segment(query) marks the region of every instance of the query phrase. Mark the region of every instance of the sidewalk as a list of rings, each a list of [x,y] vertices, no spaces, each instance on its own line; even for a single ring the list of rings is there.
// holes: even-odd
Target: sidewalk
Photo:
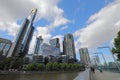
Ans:
[[[90,80],[89,77],[90,79],[89,71],[91,70],[87,69],[84,71],[79,73],[78,76],[73,80]]]
[[[96,70],[94,75],[93,73],[93,75],[95,79],[93,80],[120,80],[120,73],[108,72],[104,71],[101,73],[97,70]]]

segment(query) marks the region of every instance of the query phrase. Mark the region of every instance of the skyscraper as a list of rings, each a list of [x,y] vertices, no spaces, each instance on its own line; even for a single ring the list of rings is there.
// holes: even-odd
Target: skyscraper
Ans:
[[[67,34],[64,36],[63,47],[63,53],[71,58],[76,59],[75,49],[73,35],[71,34]]]
[[[32,37],[33,31],[34,31],[33,22],[37,12],[37,9],[32,9],[32,10],[30,14],[27,18],[25,18],[21,26],[20,30],[17,35],[15,39],[9,52],[7,56],[7,57],[16,56],[23,56],[28,53],[28,52],[30,41]]]
[[[79,50],[80,54],[80,58],[82,63],[88,65],[90,65],[90,57],[88,51],[88,49],[86,48],[80,48]]]
[[[51,39],[49,43],[50,43],[51,46],[55,47],[60,48],[59,38],[54,38],[56,39]]]
[[[1,55],[6,57],[12,44],[12,42],[10,40],[2,38],[0,38],[0,58],[1,56]]]
[[[34,54],[39,54],[40,52],[40,48],[41,44],[43,41],[42,36],[39,36],[36,41],[35,50],[34,49]]]

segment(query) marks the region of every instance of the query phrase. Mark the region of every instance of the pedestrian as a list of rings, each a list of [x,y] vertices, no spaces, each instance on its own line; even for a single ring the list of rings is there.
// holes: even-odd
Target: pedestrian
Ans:
[[[94,67],[91,67],[91,70],[94,74],[95,72],[95,71]]]

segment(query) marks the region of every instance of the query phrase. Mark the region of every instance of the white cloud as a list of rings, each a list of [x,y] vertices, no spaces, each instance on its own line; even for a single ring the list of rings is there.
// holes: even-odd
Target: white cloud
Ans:
[[[38,20],[42,18],[44,18],[50,22],[51,22],[50,26],[49,27],[53,29],[54,28],[58,27],[62,25],[64,25],[70,21],[63,16],[64,12],[62,9],[57,6],[59,1],[60,0],[51,0],[53,1],[49,0],[18,0],[20,1],[13,0],[7,1],[9,0],[0,0],[0,15],[2,15],[0,19],[0,22],[4,24],[4,22],[15,22],[13,23],[17,22],[15,21],[19,19],[27,16],[32,8],[37,8],[38,10],[36,20]],[[1,25],[4,27],[5,27],[5,25]],[[0,29],[1,30],[4,30],[2,29],[1,28],[0,26]]]
[[[59,30],[64,30],[68,28],[67,24],[66,26],[64,26]]]
[[[55,31],[53,30],[57,27],[66,25],[70,21],[64,17],[64,11],[60,8],[58,6],[59,0],[0,0],[0,15],[3,15],[1,16],[0,17],[0,31],[7,31],[9,35],[15,36],[16,32],[19,32],[17,31],[19,28],[16,22],[16,21],[29,15],[31,9],[33,8],[37,8],[38,10],[36,18],[36,20],[39,20],[43,18],[50,22],[50,24],[48,25],[43,26],[39,26],[37,29],[38,35],[42,35],[45,41],[48,42],[48,40],[51,38],[52,34],[51,36],[51,31]],[[32,39],[33,44],[35,42],[34,37],[36,36],[33,36],[33,41]],[[32,46],[35,44],[30,45]],[[6,27],[9,26],[9,28]],[[16,28],[17,30],[15,30]]]
[[[0,22],[0,30],[8,32],[8,36],[9,35],[15,36],[18,31],[20,27],[19,25],[18,25],[14,22]]]
[[[50,33],[50,29],[47,27],[38,27],[37,29],[38,33],[37,36],[42,36],[44,40],[45,43],[49,43],[49,41],[52,35]]]
[[[74,36],[76,36],[78,38],[76,42],[76,46],[77,44],[79,48],[82,47],[95,48],[102,45],[106,42],[110,40],[114,37],[115,37],[117,33],[120,29],[120,23],[119,25],[120,19],[120,0],[117,0],[109,4],[105,7],[103,8],[97,13],[91,16],[88,21],[88,25],[84,28],[76,31],[74,34]],[[82,46],[79,46],[80,45]]]

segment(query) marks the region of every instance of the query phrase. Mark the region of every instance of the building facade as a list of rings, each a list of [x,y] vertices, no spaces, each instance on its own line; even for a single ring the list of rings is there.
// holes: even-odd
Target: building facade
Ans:
[[[0,38],[0,55],[2,55],[6,57],[7,56],[9,51],[12,44],[12,42],[10,40],[2,38]]]
[[[54,47],[45,43],[44,42],[41,46],[41,49],[40,54],[44,56],[45,57],[50,55],[55,56],[61,55],[60,54],[60,48]]]
[[[67,34],[64,36],[63,47],[63,53],[68,56],[69,56],[69,58],[77,59],[76,58],[75,49],[73,35],[71,34]]]
[[[44,57],[41,55],[33,55],[33,62],[40,63],[44,63]]]
[[[90,55],[89,57],[88,49],[86,48],[80,48],[79,50],[81,63],[82,63],[86,65],[90,65]]]
[[[40,54],[40,50],[42,50],[40,48],[43,41],[42,36],[39,36],[36,40],[36,41],[35,47],[34,54]]]
[[[60,48],[59,38],[54,38],[56,39],[51,39],[49,43],[50,43],[51,46],[55,47]]]
[[[16,56],[25,56],[26,53],[27,55],[29,48],[29,46],[32,36],[34,30],[33,23],[34,20],[37,12],[37,9],[32,9],[32,10],[30,14],[27,18],[25,18],[21,26],[20,30],[17,35],[13,43],[12,42],[12,46],[10,50],[8,55],[7,56],[7,57]]]

